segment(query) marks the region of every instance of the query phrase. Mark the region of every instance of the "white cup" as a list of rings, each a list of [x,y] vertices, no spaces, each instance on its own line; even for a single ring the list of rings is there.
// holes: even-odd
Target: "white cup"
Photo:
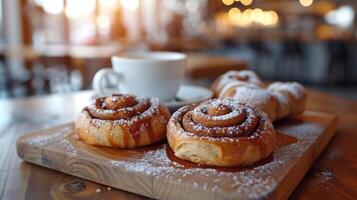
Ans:
[[[184,71],[186,58],[186,54],[171,52],[135,52],[131,53],[126,53],[111,57],[112,64],[112,68],[105,68],[98,71],[95,75],[93,81],[93,87],[96,93],[100,95],[106,95],[113,91],[105,87],[103,81],[108,75],[112,75],[116,78],[117,92],[136,95],[140,96],[157,97],[162,101],[166,102],[172,100],[176,95],[180,86]]]

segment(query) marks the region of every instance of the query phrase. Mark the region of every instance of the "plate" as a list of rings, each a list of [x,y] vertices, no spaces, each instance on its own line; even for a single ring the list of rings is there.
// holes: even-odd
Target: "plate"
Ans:
[[[175,111],[181,107],[189,104],[198,102],[203,101],[209,99],[213,97],[213,95],[212,91],[204,87],[191,85],[182,85],[179,90],[176,96],[176,99],[172,101],[168,102],[164,102],[164,104],[168,107],[171,112]]]

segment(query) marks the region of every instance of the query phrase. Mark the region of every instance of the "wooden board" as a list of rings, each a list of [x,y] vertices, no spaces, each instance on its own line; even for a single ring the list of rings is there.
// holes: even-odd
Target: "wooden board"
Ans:
[[[135,150],[117,150],[90,146],[79,141],[73,130],[73,124],[69,124],[20,137],[17,142],[18,155],[26,161],[106,185],[157,199],[258,199],[262,198],[279,199],[286,199],[305,174],[313,162],[332,138],[336,129],[336,117],[330,114],[315,112],[305,112],[302,116],[279,122],[275,124],[278,134],[278,147],[272,156],[250,167],[220,168],[211,168],[199,166],[175,157],[165,141],[155,145]]]

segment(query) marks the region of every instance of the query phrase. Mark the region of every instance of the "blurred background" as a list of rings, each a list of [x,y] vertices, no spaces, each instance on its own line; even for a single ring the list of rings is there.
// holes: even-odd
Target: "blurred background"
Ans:
[[[0,0],[0,98],[6,98],[57,93],[65,93],[91,88],[91,81],[95,72],[101,68],[111,66],[110,56],[125,51],[176,51],[188,53],[189,57],[185,81],[203,85],[207,85],[220,74],[233,69],[253,69],[267,81],[278,80],[295,80],[314,88],[352,99],[357,100],[357,19],[356,14],[357,0]]]

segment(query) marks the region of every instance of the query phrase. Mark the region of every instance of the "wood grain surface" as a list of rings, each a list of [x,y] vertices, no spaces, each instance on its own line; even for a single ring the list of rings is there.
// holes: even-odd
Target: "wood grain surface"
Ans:
[[[106,186],[35,165],[24,162],[16,155],[16,141],[18,137],[36,131],[62,124],[72,122],[76,114],[87,104],[92,95],[89,91],[80,92],[62,95],[48,95],[39,97],[21,98],[6,100],[0,100],[0,144],[1,148],[0,155],[0,199],[12,200],[21,199],[109,199],[145,199],[145,197],[121,190],[112,188],[108,190]],[[356,125],[357,121],[357,102],[324,93],[310,89],[307,109],[337,114],[338,122],[336,134],[327,147],[314,163],[307,174],[303,178],[290,196],[290,199],[357,199],[357,147],[356,143],[357,139]],[[56,189],[57,197],[53,197],[53,187],[62,189]],[[97,194],[96,189],[102,190]]]
[[[202,54],[188,54],[187,64],[185,70],[186,74],[192,78],[197,79],[203,78],[206,79],[208,78],[213,79],[217,78],[217,77],[226,72],[232,70],[245,70],[247,67],[247,63],[243,60],[230,59],[222,56],[209,56]]]
[[[196,165],[177,158],[165,142],[136,150],[103,148],[90,146],[78,140],[73,128],[73,124],[65,125],[21,137],[17,140],[17,151],[19,156],[26,161],[89,180],[149,197],[157,199],[255,199],[269,198],[274,199],[283,199],[287,198],[335,133],[336,127],[336,116],[328,114],[315,112],[306,112],[301,116],[280,122],[275,125],[278,132],[278,148],[270,158],[252,166],[248,167],[222,168],[210,168]]]

